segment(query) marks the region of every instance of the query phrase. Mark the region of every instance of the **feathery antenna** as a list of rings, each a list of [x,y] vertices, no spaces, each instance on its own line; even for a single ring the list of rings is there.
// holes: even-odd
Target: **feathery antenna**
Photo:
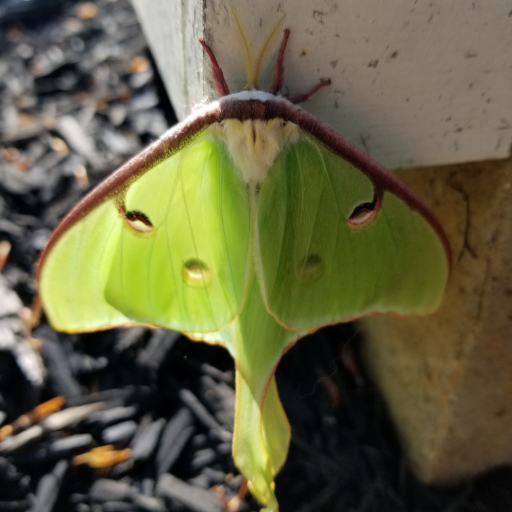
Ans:
[[[231,8],[231,12],[237,26],[243,47],[244,47],[243,58],[247,81],[247,87],[250,89],[256,88],[258,79],[260,74],[264,59],[267,55],[270,45],[284,20],[286,13],[283,13],[279,19],[274,25],[270,31],[266,36],[257,54],[256,59],[253,59],[250,46],[241,23],[234,8]]]
[[[274,38],[278,30],[282,24],[287,13],[283,13],[279,19],[274,25],[270,32],[266,36],[261,46],[256,58],[251,82],[250,87],[256,87],[263,60],[268,49],[270,44]]]
[[[252,79],[254,74],[253,67],[253,61],[249,45],[245,35],[245,32],[236,13],[235,8],[231,7],[231,12],[234,19],[237,25],[240,37],[245,51],[243,54],[243,60],[248,86],[248,88],[253,88],[254,86]]]

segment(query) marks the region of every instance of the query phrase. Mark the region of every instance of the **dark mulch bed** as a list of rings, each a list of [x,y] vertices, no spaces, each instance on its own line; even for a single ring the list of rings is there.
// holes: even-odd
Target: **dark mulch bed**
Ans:
[[[136,19],[127,0],[101,0],[88,4],[43,0],[0,0],[0,235],[0,357],[0,448],[0,511],[185,511],[258,510],[258,506],[250,496],[243,497],[244,481],[231,461],[230,446],[233,418],[233,364],[225,350],[184,339],[179,333],[136,328],[83,335],[66,335],[54,332],[43,318],[38,322],[34,272],[36,260],[52,229],[84,192],[175,122]],[[512,509],[512,470],[502,469],[455,488],[440,490],[421,485],[407,470],[382,402],[362,371],[357,358],[358,336],[352,325],[327,328],[301,341],[284,357],[277,371],[278,388],[294,434],[288,460],[277,479],[277,492],[282,512],[388,511],[463,512],[503,511]],[[65,398],[63,413],[48,416],[36,406],[59,395]],[[93,449],[112,444],[108,453]]]

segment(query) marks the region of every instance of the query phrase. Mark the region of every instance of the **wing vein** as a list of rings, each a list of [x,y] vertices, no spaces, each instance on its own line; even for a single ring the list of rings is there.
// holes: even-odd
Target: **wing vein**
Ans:
[[[284,173],[283,181],[285,190],[282,196],[286,198],[284,207],[286,208],[285,213],[285,228],[283,232],[283,237],[280,242],[278,246],[278,252],[277,259],[278,263],[277,268],[275,273],[271,290],[272,290],[272,295],[275,295],[276,286],[278,277],[280,273],[282,265],[281,259],[283,250],[284,241],[283,239],[286,235],[287,231],[286,227],[288,224],[289,213],[288,202],[288,194],[289,190],[288,181],[288,173]],[[285,162],[287,160],[288,155],[287,153]],[[257,227],[259,232],[259,227],[257,222]],[[270,303],[270,299],[268,302]],[[283,175],[283,173],[280,174]]]
[[[223,212],[223,202],[224,198],[223,191],[223,185],[225,158],[223,158],[224,155],[219,154],[219,214],[223,240],[228,262],[229,272],[231,279],[231,286],[234,293],[237,304],[237,307],[241,302],[240,298],[238,295],[238,290],[236,286],[236,282],[234,273],[232,260],[228,245]],[[223,288],[224,295],[226,296],[226,293]],[[228,299],[226,303],[230,303]]]
[[[202,197],[208,197],[208,188],[207,184],[208,172],[210,165],[211,153],[212,151],[211,146],[208,149],[208,153],[202,172],[202,178],[201,185]],[[211,314],[215,324],[215,317],[214,310],[210,295],[207,288],[204,273],[203,276],[203,284]],[[206,200],[201,203],[203,214],[203,222],[207,216],[205,210],[206,204]],[[196,257],[199,261],[199,256],[194,235],[193,236],[194,249],[196,252]],[[209,245],[210,252],[210,256],[213,254],[211,241]],[[187,215],[190,221],[189,211],[187,206]],[[212,266],[210,261],[207,266]],[[193,234],[192,228],[190,229]],[[217,271],[217,267],[215,270]]]
[[[188,311],[183,302],[183,296],[177,291],[179,290],[173,262],[173,253],[171,247],[171,241],[169,238],[169,230],[165,228],[165,238],[168,255],[168,258],[171,269],[171,274],[174,285],[174,291],[177,295],[177,299],[183,318],[187,318],[187,323],[190,323],[190,319],[188,315]],[[172,205],[178,185],[178,183],[183,167],[183,163],[188,152],[189,148],[183,148],[183,154],[179,160],[178,168],[171,191],[167,206],[166,212],[164,218],[168,221],[164,223],[164,227],[172,226],[172,219],[170,223],[168,220],[170,215]]]
[[[73,309],[76,311],[81,311],[81,308],[77,309],[76,306],[76,293],[73,293],[73,290],[69,287],[69,283],[78,281],[75,275],[76,273],[78,256],[79,256],[85,229],[85,225],[82,223],[80,231],[80,237],[74,254],[71,272],[71,278],[68,282],[67,289],[67,304],[71,304]]]
[[[156,314],[154,306],[153,293],[153,288],[151,285],[151,268],[152,270],[151,262],[156,241],[156,236],[154,236],[151,241],[151,246],[148,254],[148,258],[146,275],[147,297],[148,302],[149,306],[149,311],[152,318],[156,318]]]
[[[309,235],[309,239],[307,243],[307,250],[304,255],[306,258],[310,253],[314,234],[319,231],[316,228],[318,222],[318,218],[320,210],[322,190],[323,190],[323,183],[322,185],[322,189],[319,194],[315,212],[314,217],[314,221],[312,224],[312,229]],[[328,174],[326,167],[324,158],[322,153],[320,152],[319,156],[320,156],[322,167],[326,175]],[[307,187],[303,186],[300,188],[304,191]],[[304,200],[301,204],[305,204]]]
[[[97,297],[101,297],[108,306],[111,307],[109,303],[105,300],[105,292],[104,283],[101,283],[100,277],[101,271],[104,267],[103,261],[105,257],[106,249],[109,244],[109,241],[111,241],[111,235],[116,226],[118,219],[117,213],[114,218],[111,226],[106,237],[104,237],[104,242],[101,248],[99,259],[96,272],[96,279],[93,281],[95,285]],[[101,316],[101,312],[100,305],[99,301],[94,301],[94,305],[99,317]],[[107,323],[111,323],[111,309],[109,312],[109,318]]]
[[[337,199],[332,181],[326,166],[325,164],[325,160],[321,150],[320,149],[316,144],[312,144],[312,145],[317,151],[320,155],[321,160],[323,165],[322,164],[322,168],[326,177],[327,177],[327,181],[329,185],[329,189],[331,193],[336,209],[338,216],[339,217],[343,216],[342,215],[339,209]]]
[[[187,201],[186,193],[185,188],[182,177],[180,171],[180,177],[179,179],[181,186],[183,197],[183,201],[185,212],[191,235],[195,256],[198,261],[200,260],[198,248],[192,225],[189,207]],[[210,312],[214,323],[215,323],[215,316],[213,311],[211,302],[210,298],[206,284],[204,280],[205,278],[203,273],[202,279],[203,278],[204,291],[205,291],[208,303],[210,308]],[[203,170],[203,183],[204,181],[204,171],[207,167],[206,164]]]

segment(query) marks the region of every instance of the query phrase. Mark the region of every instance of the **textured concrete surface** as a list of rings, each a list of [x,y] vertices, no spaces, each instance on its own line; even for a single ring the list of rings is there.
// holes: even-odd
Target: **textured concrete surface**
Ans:
[[[384,395],[413,469],[422,480],[433,483],[453,482],[505,463],[512,463],[512,164],[511,160],[401,171],[397,174],[431,206],[446,228],[454,252],[454,268],[440,309],[431,316],[413,318],[373,317],[360,322],[367,336],[363,351],[369,370]]]

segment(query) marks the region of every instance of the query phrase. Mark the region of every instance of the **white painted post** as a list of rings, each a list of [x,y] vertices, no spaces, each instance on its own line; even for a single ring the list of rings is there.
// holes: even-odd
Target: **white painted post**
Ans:
[[[331,78],[333,85],[309,100],[305,107],[389,168],[442,164],[509,157],[512,133],[512,20],[510,3],[503,1],[488,3],[478,1],[422,2],[403,0],[391,4],[376,0],[295,0],[269,1],[240,0],[233,3],[254,51],[283,12],[287,14],[284,25],[292,30],[285,62],[285,86],[290,95],[305,92],[323,78]],[[240,40],[227,3],[216,0],[178,2],[174,0],[132,0],[160,68],[179,119],[184,119],[193,105],[215,96],[211,81],[210,66],[196,40],[202,36],[210,43],[233,91],[241,90],[246,86]],[[267,62],[260,84],[264,89],[269,85],[272,63]]]

